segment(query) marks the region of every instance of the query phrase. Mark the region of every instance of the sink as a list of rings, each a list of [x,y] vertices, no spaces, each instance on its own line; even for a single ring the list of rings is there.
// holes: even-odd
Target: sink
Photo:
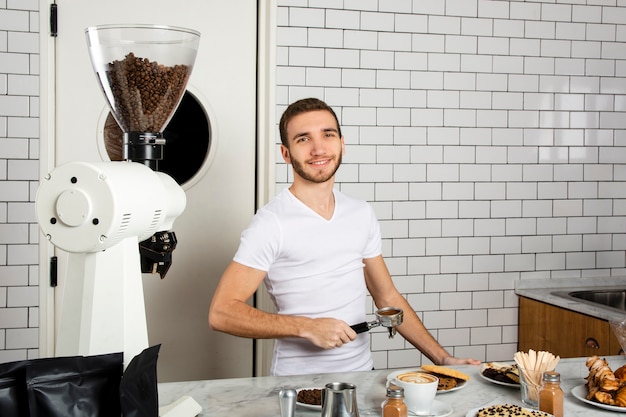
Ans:
[[[589,304],[598,306],[599,305],[616,309],[622,312],[626,312],[626,289],[592,289],[588,290],[568,291],[557,291],[552,294],[565,298],[573,299],[579,301]]]
[[[619,309],[626,312],[626,290],[586,290],[584,291],[574,291],[569,293],[570,296],[579,299]]]

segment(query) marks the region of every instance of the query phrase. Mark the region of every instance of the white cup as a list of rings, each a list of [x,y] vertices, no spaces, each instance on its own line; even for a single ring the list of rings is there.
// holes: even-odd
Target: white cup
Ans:
[[[390,383],[400,386],[404,389],[405,402],[409,411],[417,415],[429,415],[430,411],[437,392],[438,382],[438,378],[434,375],[423,372],[416,371],[414,372],[408,372],[397,375]]]

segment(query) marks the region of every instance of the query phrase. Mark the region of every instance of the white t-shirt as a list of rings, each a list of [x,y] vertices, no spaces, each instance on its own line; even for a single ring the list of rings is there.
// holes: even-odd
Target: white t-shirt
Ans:
[[[372,258],[381,254],[381,239],[379,223],[371,206],[366,202],[352,198],[338,191],[334,191],[335,209],[331,220],[326,220],[297,199],[289,190],[285,189],[255,215],[249,227],[242,234],[240,246],[234,258],[237,263],[267,272],[265,284],[279,314],[306,316],[311,318],[330,317],[343,320],[351,325],[366,321],[366,288],[363,269],[363,259]],[[284,338],[276,340],[271,375],[287,375],[368,370],[372,369],[373,363],[369,347],[369,337],[367,333],[360,333],[355,340],[339,348],[323,349],[302,338]]]

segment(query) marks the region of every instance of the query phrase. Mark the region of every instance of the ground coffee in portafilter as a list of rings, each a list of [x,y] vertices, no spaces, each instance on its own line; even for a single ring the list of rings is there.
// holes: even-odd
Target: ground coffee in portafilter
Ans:
[[[108,64],[106,74],[113,96],[113,111],[124,132],[160,132],[178,104],[183,93],[192,69],[186,65],[165,66],[145,58],[137,57],[131,52],[122,60],[116,60]]]

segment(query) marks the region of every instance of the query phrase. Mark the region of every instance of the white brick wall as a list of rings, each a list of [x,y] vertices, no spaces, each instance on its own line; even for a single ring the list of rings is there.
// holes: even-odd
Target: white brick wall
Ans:
[[[371,202],[380,218],[384,237],[384,253],[397,285],[438,339],[454,354],[488,360],[509,360],[517,344],[517,299],[512,291],[514,279],[606,276],[626,273],[626,163],[626,1],[620,0],[486,1],[480,0],[278,0],[277,114],[292,100],[312,95],[327,100],[337,110],[349,146],[337,183],[343,191]],[[34,0],[0,0],[0,362],[38,357],[37,229],[34,213],[34,194],[39,176],[38,85],[38,2]],[[399,337],[389,340],[383,330],[372,332],[372,344],[377,368],[411,366],[424,360]],[[278,189],[290,183],[290,169],[280,162],[276,167]]]
[[[395,281],[432,333],[454,354],[486,360],[510,360],[517,344],[517,298],[512,291],[515,279],[611,276],[626,273],[626,130],[626,1],[618,0],[491,1],[487,0],[278,0],[277,94],[278,114],[293,100],[308,96],[321,97],[336,109],[346,137],[347,151],[336,185],[345,192],[371,201],[380,219],[384,238],[384,253]],[[413,366],[425,360],[401,339],[388,340],[384,331],[371,333],[376,368]],[[280,161],[276,167],[279,190],[291,181],[290,169]]]
[[[39,95],[38,76],[39,26],[39,2],[35,0],[0,0],[0,362],[38,357],[38,243],[39,233],[36,224],[34,201],[39,173],[39,144],[38,107]]]

